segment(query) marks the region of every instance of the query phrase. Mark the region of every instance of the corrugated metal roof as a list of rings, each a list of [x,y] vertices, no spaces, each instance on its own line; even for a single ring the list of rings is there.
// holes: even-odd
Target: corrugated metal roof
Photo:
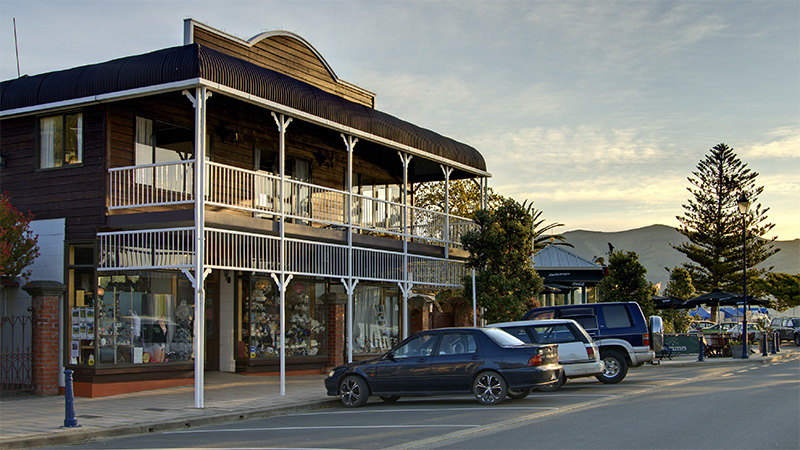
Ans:
[[[451,160],[485,172],[486,164],[481,154],[472,147],[374,109],[350,101],[283,74],[253,64],[197,44],[190,44],[96,64],[5,81],[0,84],[0,110],[10,110],[192,79],[201,78],[352,128]]]
[[[549,245],[539,251],[533,256],[534,262],[535,269],[591,269],[601,270],[600,266],[567,250],[563,246]]]

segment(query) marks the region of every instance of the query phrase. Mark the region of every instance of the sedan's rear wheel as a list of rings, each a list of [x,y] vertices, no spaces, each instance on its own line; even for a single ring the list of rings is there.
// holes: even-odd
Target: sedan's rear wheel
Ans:
[[[493,405],[502,402],[508,393],[507,383],[497,372],[491,371],[487,371],[479,374],[473,382],[473,392],[476,398],[481,404],[488,405]]]
[[[794,342],[797,347],[800,347],[800,334],[795,334],[794,337]]]
[[[365,381],[361,378],[357,376],[347,376],[341,381],[339,390],[342,403],[348,407],[358,407],[362,406],[367,402],[369,395],[369,389]]]
[[[526,397],[530,394],[533,388],[528,388],[526,389],[509,389],[507,394],[509,398],[516,400],[525,398]]]

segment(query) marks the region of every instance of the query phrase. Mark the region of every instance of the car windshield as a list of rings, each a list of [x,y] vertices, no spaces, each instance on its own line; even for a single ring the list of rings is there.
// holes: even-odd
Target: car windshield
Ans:
[[[487,336],[488,336],[496,343],[501,346],[512,346],[525,345],[525,342],[498,328],[483,328],[483,330]]]

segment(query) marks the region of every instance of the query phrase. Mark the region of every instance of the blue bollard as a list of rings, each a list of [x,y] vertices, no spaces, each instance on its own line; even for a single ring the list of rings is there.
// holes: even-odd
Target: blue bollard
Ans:
[[[700,334],[699,336],[698,334],[699,346],[699,353],[697,361],[699,362],[703,362],[704,360],[704,343],[702,334]]]
[[[72,383],[72,377],[73,371],[67,368],[64,373],[65,373],[65,418],[63,427],[69,428],[70,427],[79,427],[79,426],[75,417],[74,408],[74,401]]]
[[[777,330],[775,333],[775,340],[776,344],[775,345],[775,349],[776,353],[780,353],[780,349],[781,343],[780,334]]]
[[[768,335],[766,331],[764,331],[763,334],[762,345],[763,343],[762,352],[762,356],[764,357],[768,356]]]

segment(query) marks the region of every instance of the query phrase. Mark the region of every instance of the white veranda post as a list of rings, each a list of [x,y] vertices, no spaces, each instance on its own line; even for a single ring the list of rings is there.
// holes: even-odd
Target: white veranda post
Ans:
[[[348,297],[346,317],[347,315],[347,326],[346,324],[348,362],[352,362],[353,350],[353,294],[358,281],[353,278],[353,244],[352,240],[353,232],[352,203],[352,194],[353,188],[352,184],[353,154],[354,148],[359,139],[342,134],[340,134],[345,143],[347,154],[347,171],[346,175],[347,191],[346,217],[348,244],[347,250],[348,260],[348,277],[341,280],[346,290]]]
[[[207,100],[212,94],[204,87],[197,87],[194,96],[186,89],[182,93],[190,99],[195,109],[195,142],[194,187],[195,207],[194,276],[186,269],[182,270],[193,284],[195,301],[194,324],[194,374],[195,408],[204,408],[204,368],[205,346],[205,314],[204,281],[210,270],[205,269],[204,262],[204,222],[205,192],[206,175],[205,171],[206,127],[206,108]]]
[[[280,387],[281,395],[285,396],[285,359],[286,355],[285,338],[285,289],[292,276],[290,275],[287,280],[286,271],[285,213],[285,133],[288,126],[291,122],[293,118],[285,118],[284,114],[277,115],[272,111],[272,115],[279,129],[279,163],[280,185],[279,191],[280,201],[280,220],[279,224],[280,242],[279,252],[280,266],[279,280],[273,272],[272,277],[278,285],[280,294],[280,331]]]

